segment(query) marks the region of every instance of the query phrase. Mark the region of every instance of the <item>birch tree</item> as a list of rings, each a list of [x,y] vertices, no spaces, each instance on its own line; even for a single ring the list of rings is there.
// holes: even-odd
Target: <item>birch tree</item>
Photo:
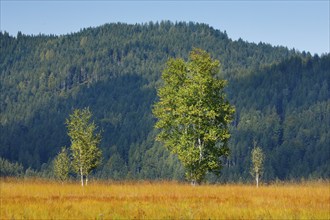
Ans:
[[[252,169],[251,174],[255,177],[256,183],[257,189],[259,185],[259,179],[261,174],[262,174],[264,158],[264,153],[263,153],[261,148],[259,147],[254,147],[252,150],[251,154],[252,162]]]
[[[159,100],[155,105],[153,109],[153,113],[158,120],[155,125],[160,131],[157,137],[172,153],[176,154],[186,170],[186,178],[194,184],[202,182],[207,172],[213,172],[218,174],[222,166],[220,158],[229,154],[228,141],[230,137],[228,125],[232,119],[234,109],[229,103],[223,90],[227,81],[216,78],[220,68],[220,62],[212,59],[208,53],[200,49],[194,49],[190,54],[187,63],[182,59],[170,59],[167,63],[166,67],[162,74],[163,85],[159,88],[158,93]]]
[[[102,155],[101,151],[98,147],[101,139],[100,133],[96,133],[97,128],[94,122],[90,122],[92,114],[88,108],[81,109],[76,109],[69,117],[66,122],[68,130],[68,134],[71,140],[72,164],[74,169],[81,178],[81,185],[84,186],[84,177],[85,179],[85,184],[88,185],[88,176],[91,172],[94,169],[100,164]]]

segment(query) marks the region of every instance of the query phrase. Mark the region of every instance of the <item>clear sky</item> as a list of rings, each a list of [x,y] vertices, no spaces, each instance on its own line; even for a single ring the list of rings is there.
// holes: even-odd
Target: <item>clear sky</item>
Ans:
[[[1,0],[1,31],[6,31],[15,37],[18,31],[26,34],[54,34],[58,35],[76,32],[85,27],[94,27],[113,22],[122,22],[131,24],[165,20],[176,21],[190,21],[208,24],[214,28],[222,31],[226,30],[229,37],[235,40],[239,38],[251,42],[262,42],[269,43],[275,46],[279,45],[286,46],[290,49],[294,48],[300,51],[307,51],[320,54],[329,52],[330,26],[329,22],[330,0],[317,1],[280,1],[216,1],[193,1],[185,0],[177,1],[173,0],[169,1],[133,1],[115,1],[111,0],[95,1],[86,0],[82,1],[48,0],[31,1],[27,0]]]

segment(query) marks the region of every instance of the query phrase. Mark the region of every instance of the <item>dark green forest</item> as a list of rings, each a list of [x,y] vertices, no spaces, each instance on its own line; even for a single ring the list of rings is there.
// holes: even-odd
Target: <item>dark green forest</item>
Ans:
[[[156,121],[152,114],[152,108],[157,99],[156,92],[162,82],[160,77],[168,59],[181,57],[187,59],[189,51],[196,47],[205,50],[215,59],[220,60],[221,68],[220,77],[229,81],[226,89],[228,100],[236,108],[235,119],[231,125],[230,156],[223,161],[225,165],[219,177],[209,175],[207,180],[224,182],[251,181],[251,151],[255,143],[260,146],[265,154],[265,167],[262,181],[286,180],[317,178],[330,178],[330,54],[324,54],[319,56],[262,43],[257,44],[246,42],[241,39],[235,41],[230,38],[225,31],[216,30],[205,24],[163,21],[163,22],[130,25],[122,23],[108,24],[94,28],[86,28],[77,33],[58,36],[50,36],[42,35],[32,36],[19,33],[14,37],[5,32],[0,32],[1,116],[0,151],[1,175],[35,175],[51,177],[53,159],[64,145],[69,147],[70,143],[65,122],[74,109],[88,107],[93,113],[93,119],[102,133],[101,147],[103,154],[102,164],[93,174],[93,178],[110,179],[149,179],[184,180],[184,170],[177,158],[169,153],[161,143],[154,141],[158,131],[153,127]]]

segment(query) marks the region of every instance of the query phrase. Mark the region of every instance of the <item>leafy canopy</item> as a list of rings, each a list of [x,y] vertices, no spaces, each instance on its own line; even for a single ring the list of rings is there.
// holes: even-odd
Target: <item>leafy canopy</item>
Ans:
[[[207,52],[200,49],[194,49],[189,56],[189,61],[186,62],[182,59],[170,59],[162,75],[163,85],[158,91],[159,102],[155,104],[153,111],[158,120],[155,126],[161,131],[156,138],[164,144],[172,153],[177,154],[179,159],[185,167],[187,179],[197,183],[201,182],[209,171],[218,174],[221,168],[221,157],[229,155],[228,142],[230,135],[228,129],[228,125],[232,119],[234,109],[227,100],[223,90],[227,81],[216,78],[219,71],[220,64],[218,60],[213,60]]]
[[[252,150],[251,154],[252,160],[252,170],[251,172],[253,176],[261,174],[263,170],[263,166],[264,160],[265,157],[263,152],[261,148],[259,147],[254,147]]]
[[[61,152],[60,151],[54,160],[54,173],[56,177],[57,178],[62,181],[62,182],[67,180],[69,176],[70,168],[70,159],[68,154],[68,150],[64,147],[62,147]]]
[[[76,109],[66,122],[68,130],[68,134],[71,140],[71,148],[73,160],[72,163],[74,169],[79,175],[87,177],[90,172],[100,164],[102,155],[101,151],[98,147],[101,139],[100,133],[94,134],[97,128],[94,122],[90,122],[92,115],[88,107],[83,109]]]

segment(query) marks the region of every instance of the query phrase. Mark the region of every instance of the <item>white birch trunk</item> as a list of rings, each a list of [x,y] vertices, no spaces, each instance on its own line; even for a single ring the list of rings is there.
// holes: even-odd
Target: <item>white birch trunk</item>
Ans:
[[[199,154],[199,162],[201,162],[202,158],[202,147],[200,138],[198,138],[198,145],[200,153]]]
[[[84,182],[83,177],[82,167],[80,165],[80,170],[81,182],[82,188],[84,186]]]
[[[259,173],[256,173],[256,185],[258,189],[259,183]]]

